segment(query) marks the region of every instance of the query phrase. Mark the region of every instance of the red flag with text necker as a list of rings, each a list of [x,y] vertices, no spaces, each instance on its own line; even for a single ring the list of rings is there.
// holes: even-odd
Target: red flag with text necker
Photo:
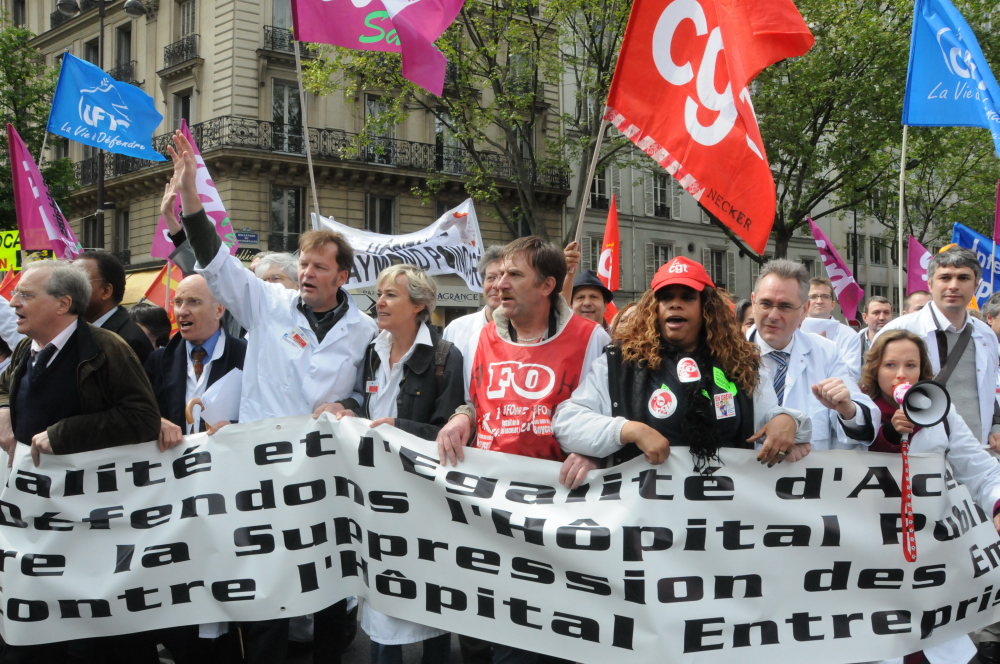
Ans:
[[[747,86],[766,67],[785,58],[804,55],[815,41],[792,0],[634,0],[607,103],[606,118],[677,179],[690,194],[759,253],[763,252],[773,224],[776,202],[775,189]]]

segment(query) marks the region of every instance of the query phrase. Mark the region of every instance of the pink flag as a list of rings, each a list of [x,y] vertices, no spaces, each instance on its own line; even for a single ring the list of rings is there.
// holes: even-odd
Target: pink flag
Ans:
[[[807,218],[822,261],[829,277],[833,284],[843,315],[849,320],[856,320],[858,303],[864,298],[864,291],[856,282],[852,274],[827,237],[811,218]]]
[[[231,254],[235,255],[238,248],[238,243],[228,215],[201,155],[185,121],[181,121],[181,131],[191,144],[197,161],[196,179],[197,189],[206,214],[215,224],[218,232],[223,241],[229,248]],[[169,237],[169,232],[165,219],[161,216],[155,232],[150,253],[153,258],[167,259],[175,248]],[[180,219],[181,209],[180,195],[175,200],[175,215]]]
[[[911,235],[908,240],[907,278],[906,296],[918,291],[928,291],[927,269],[932,256],[928,250],[924,247]]]
[[[22,140],[12,125],[7,123],[7,131],[20,247],[25,251],[52,250],[56,258],[71,260],[80,254],[81,247],[69,224],[45,184],[36,164]]]
[[[402,73],[405,78],[438,96],[442,95],[447,61],[433,44],[454,21],[465,0],[368,0],[292,0],[293,19],[296,38],[305,41],[321,42],[358,50],[394,51],[402,53]]]
[[[294,0],[291,4],[295,38],[305,42],[325,43],[351,49],[396,52],[401,52],[400,41],[395,28],[381,0]]]

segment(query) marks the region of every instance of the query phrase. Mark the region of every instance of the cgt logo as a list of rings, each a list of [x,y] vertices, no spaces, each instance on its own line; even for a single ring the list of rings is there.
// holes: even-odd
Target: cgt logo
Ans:
[[[128,109],[117,90],[108,78],[104,78],[97,87],[80,90],[81,97],[78,107],[80,118],[88,125],[96,128],[100,126],[101,121],[106,119],[109,126],[109,131],[117,131],[120,126],[125,129],[129,127],[131,122],[126,113]],[[107,110],[100,106],[84,103],[84,95],[92,95],[100,94],[111,98],[112,111]]]
[[[668,82],[677,86],[683,86],[694,80],[696,75],[691,62],[676,63],[671,52],[677,30],[686,21],[691,21],[698,36],[709,35],[698,68],[695,88],[697,99],[690,96],[686,99],[684,112],[685,126],[693,140],[704,146],[714,146],[724,140],[734,127],[738,116],[731,81],[720,93],[715,84],[717,61],[724,48],[721,30],[718,26],[709,32],[707,18],[699,0],[674,0],[663,11],[654,30],[652,45],[653,60],[660,75]],[[714,121],[706,127],[698,118],[699,107],[719,113]],[[759,158],[763,159],[763,151],[747,136],[747,144]],[[740,93],[740,99],[752,107],[748,90],[744,88]]]
[[[555,384],[555,376],[553,370],[547,366],[536,364],[524,364],[514,361],[492,363],[488,366],[489,382],[487,389],[487,398],[506,398],[506,387],[511,387],[517,395],[529,399],[539,399],[549,395]]]

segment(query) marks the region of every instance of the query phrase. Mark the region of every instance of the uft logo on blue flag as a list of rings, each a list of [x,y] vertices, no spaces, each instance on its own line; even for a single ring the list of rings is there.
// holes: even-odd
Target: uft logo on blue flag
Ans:
[[[971,29],[949,0],[916,0],[915,4],[907,80],[902,123],[911,126],[970,126],[990,129],[999,157],[1000,155],[1000,115],[997,110],[1000,90]]]
[[[152,135],[164,117],[156,110],[154,100],[137,87],[114,80],[98,67],[65,53],[47,126],[48,132],[115,153],[155,161],[164,161],[165,157],[152,149]]]

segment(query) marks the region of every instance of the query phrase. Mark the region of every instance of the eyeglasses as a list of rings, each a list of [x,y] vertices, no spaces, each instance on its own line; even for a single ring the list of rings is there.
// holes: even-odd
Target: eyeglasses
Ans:
[[[33,293],[22,291],[17,289],[11,290],[11,301],[16,297],[25,303],[37,297],[39,295]]]
[[[815,301],[819,300],[824,301],[832,301],[833,296],[828,294],[811,294],[807,297],[811,301]]]
[[[802,305],[794,306],[787,303],[782,303],[777,305],[767,300],[757,300],[754,304],[765,314],[776,308],[781,315],[784,316],[790,314],[796,310],[801,309]]]

